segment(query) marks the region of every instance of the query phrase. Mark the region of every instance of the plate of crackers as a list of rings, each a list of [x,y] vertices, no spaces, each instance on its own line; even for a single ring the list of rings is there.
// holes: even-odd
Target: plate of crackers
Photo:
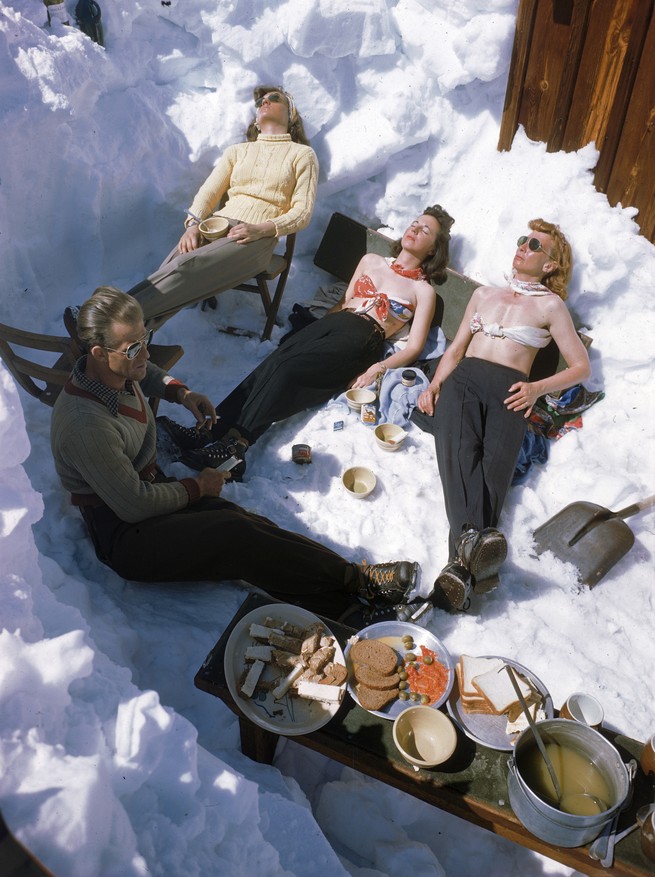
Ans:
[[[554,712],[552,698],[543,683],[528,669],[515,661],[497,656],[474,656],[462,654],[455,665],[456,681],[447,703],[447,710],[469,739],[493,749],[511,751],[520,733],[529,725],[506,668],[507,664],[514,669],[517,682],[534,722],[553,718]]]
[[[280,735],[290,736],[308,734],[324,725],[337,713],[346,691],[347,672],[343,651],[336,638],[320,618],[307,610],[291,604],[267,604],[251,611],[237,622],[227,641],[224,658],[226,682],[233,699],[245,716],[261,727]]]
[[[451,657],[443,643],[429,631],[411,622],[387,621],[368,626],[349,639],[344,653],[348,670],[348,691],[359,706],[380,717],[393,720],[406,708],[420,704],[438,708],[447,700],[454,683],[454,666]]]

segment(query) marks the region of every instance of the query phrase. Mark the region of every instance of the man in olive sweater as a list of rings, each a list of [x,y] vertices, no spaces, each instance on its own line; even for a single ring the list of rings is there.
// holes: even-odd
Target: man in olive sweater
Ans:
[[[156,465],[156,425],[146,397],[153,396],[184,405],[200,422],[217,419],[208,397],[192,391],[149,362],[148,345],[152,333],[146,332],[141,305],[131,296],[111,287],[99,287],[80,310],[77,330],[86,355],[81,358],[52,410],[51,445],[57,471],[74,504],[81,510],[99,559],[125,578],[142,581],[245,580],[280,598],[336,618],[360,600],[374,608],[403,603],[417,583],[419,564],[405,561],[374,565],[350,563],[322,545],[288,530],[219,497],[229,473],[208,468],[186,479],[167,478]]]

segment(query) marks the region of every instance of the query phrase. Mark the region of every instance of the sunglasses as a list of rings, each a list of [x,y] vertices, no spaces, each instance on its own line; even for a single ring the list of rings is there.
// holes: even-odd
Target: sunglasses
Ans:
[[[271,103],[286,103],[285,98],[280,93],[276,92],[271,92],[261,97],[255,101],[255,107],[260,109],[265,100]]]
[[[529,250],[533,252],[538,252],[540,249],[551,261],[556,261],[550,254],[545,251],[538,239],[534,237],[529,238],[522,234],[517,241],[517,246],[521,247],[527,243]]]
[[[124,350],[120,350],[106,347],[105,350],[112,352],[116,352],[127,357],[128,360],[134,360],[139,354],[143,348],[149,346],[153,338],[154,330],[149,330],[143,338],[132,343]]]

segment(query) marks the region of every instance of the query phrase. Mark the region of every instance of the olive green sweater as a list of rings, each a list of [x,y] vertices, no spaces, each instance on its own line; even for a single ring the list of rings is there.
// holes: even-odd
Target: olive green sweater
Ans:
[[[100,398],[84,386],[84,378],[79,379],[84,365],[82,359],[55,403],[51,425],[51,446],[57,472],[64,488],[71,493],[72,501],[75,505],[109,506],[121,520],[132,523],[179,510],[200,498],[198,482],[192,478],[160,483],[150,481],[156,469],[156,426],[154,417],[146,397],[153,396],[176,402],[181,384],[152,363],[148,363],[147,377],[139,384],[135,382],[131,385],[133,392],[118,393],[118,411],[115,415]]]

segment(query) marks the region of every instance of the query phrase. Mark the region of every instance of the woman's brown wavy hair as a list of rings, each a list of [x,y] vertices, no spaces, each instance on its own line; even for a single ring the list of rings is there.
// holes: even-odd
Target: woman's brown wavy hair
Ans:
[[[448,278],[446,270],[449,260],[450,229],[455,221],[441,205],[436,204],[425,208],[421,215],[430,215],[438,221],[440,229],[436,238],[434,251],[428,255],[421,265],[421,269],[429,281],[438,285],[444,284]],[[401,238],[392,246],[392,256],[397,256],[402,248]]]

